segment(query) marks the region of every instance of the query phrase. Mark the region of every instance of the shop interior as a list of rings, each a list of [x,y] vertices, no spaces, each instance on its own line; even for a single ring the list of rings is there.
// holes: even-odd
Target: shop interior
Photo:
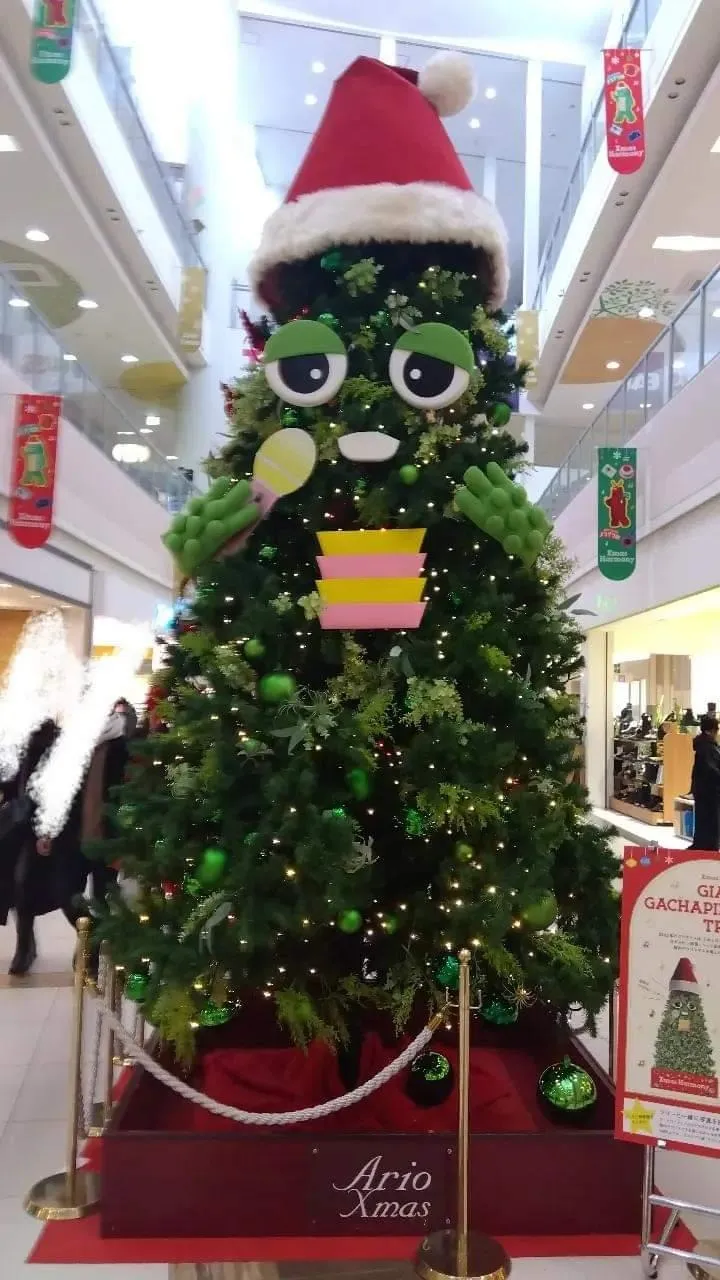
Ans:
[[[24,626],[31,614],[53,609],[60,609],[63,614],[69,644],[77,657],[84,657],[88,650],[90,619],[90,611],[84,606],[72,604],[41,591],[36,587],[21,584],[0,578],[0,680],[4,674]]]
[[[720,587],[625,620],[612,629],[613,672],[611,717],[612,729],[612,767],[609,777],[608,807],[618,813],[654,826],[671,827],[677,837],[692,839],[694,819],[692,798],[689,794],[693,757],[693,739],[699,731],[699,718],[708,712],[715,713],[720,702]]]

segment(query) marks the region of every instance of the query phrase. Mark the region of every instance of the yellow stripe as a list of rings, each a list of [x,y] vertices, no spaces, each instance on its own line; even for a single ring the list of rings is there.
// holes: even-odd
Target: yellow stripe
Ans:
[[[317,534],[323,555],[337,555],[416,554],[420,552],[426,529],[402,529],[400,530],[368,530],[353,532],[322,532]]]
[[[320,580],[316,583],[321,599],[325,604],[352,603],[402,603],[419,601],[425,586],[425,579],[413,578],[357,578]]]

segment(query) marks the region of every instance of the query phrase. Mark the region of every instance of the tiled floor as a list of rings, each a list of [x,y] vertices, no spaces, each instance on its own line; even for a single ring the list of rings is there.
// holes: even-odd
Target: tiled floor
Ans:
[[[412,1270],[394,1265],[311,1267],[301,1264],[264,1265],[240,1264],[208,1268],[151,1266],[29,1266],[24,1262],[40,1227],[22,1212],[22,1197],[36,1180],[63,1167],[71,991],[68,986],[74,937],[62,917],[47,917],[39,923],[38,936],[40,953],[32,985],[11,983],[4,977],[14,946],[14,928],[0,929],[0,1045],[0,1280],[27,1280],[34,1271],[41,1280],[205,1280],[315,1280],[410,1280]],[[515,1280],[641,1280],[642,1272],[637,1258],[575,1259],[522,1259],[512,1266]],[[659,1168],[663,1188],[698,1202],[717,1202],[718,1162],[670,1155]],[[671,1262],[662,1269],[663,1280],[677,1280],[688,1275],[683,1265]],[[607,1059],[607,1028],[603,1026],[593,1049],[604,1063]],[[702,1233],[703,1224],[693,1224]]]

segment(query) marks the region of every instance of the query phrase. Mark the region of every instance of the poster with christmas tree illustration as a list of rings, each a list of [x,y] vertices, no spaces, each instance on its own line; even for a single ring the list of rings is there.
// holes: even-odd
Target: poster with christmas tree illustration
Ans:
[[[628,847],[624,852],[617,1059],[616,1138],[708,1155],[720,1155],[720,853]]]

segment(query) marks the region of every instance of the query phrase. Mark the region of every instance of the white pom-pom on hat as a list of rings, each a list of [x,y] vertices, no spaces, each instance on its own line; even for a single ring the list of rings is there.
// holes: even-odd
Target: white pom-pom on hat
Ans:
[[[461,112],[475,97],[476,85],[471,62],[466,55],[456,52],[449,51],[436,53],[420,71],[418,78],[418,86],[422,94],[434,105],[440,116],[450,116]]]

